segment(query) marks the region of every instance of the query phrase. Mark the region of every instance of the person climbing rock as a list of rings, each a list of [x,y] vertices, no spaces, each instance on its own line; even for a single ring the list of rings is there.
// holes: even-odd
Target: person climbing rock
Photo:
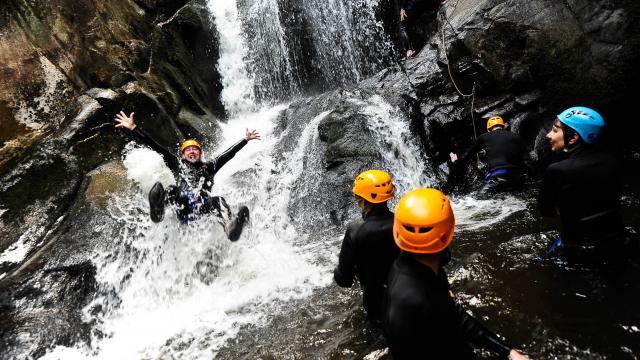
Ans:
[[[501,356],[511,359],[526,359],[526,357],[504,342],[470,315],[457,301],[450,287],[444,267],[449,262],[451,255],[449,248],[453,240],[455,221],[452,209],[447,197],[437,189],[420,188],[412,190],[403,196],[396,208],[393,226],[393,237],[401,252],[389,271],[388,287],[383,316],[383,330],[393,358],[397,360],[414,359],[476,359],[469,342],[495,352]]]
[[[414,41],[412,41],[414,29],[418,24],[417,21],[419,16],[422,12],[426,4],[444,4],[447,0],[439,2],[432,0],[399,0],[398,4],[399,8],[399,34],[401,43],[407,58],[413,57],[416,53],[414,45]]]
[[[452,173],[461,172],[475,154],[480,151],[487,164],[488,171],[485,176],[484,183],[477,194],[478,198],[485,199],[496,193],[515,189],[522,185],[524,172],[527,167],[526,162],[528,158],[524,144],[517,134],[507,130],[505,122],[501,116],[493,116],[487,120],[487,132],[478,137],[471,148],[460,158],[454,153],[449,153],[452,164]]]
[[[363,293],[363,306],[367,314],[368,319],[376,328],[381,326],[381,306],[386,285],[388,269],[398,254],[398,250],[394,243],[392,234],[393,214],[389,209],[387,203],[394,195],[394,188],[390,175],[384,171],[378,170],[369,170],[358,175],[354,182],[353,191],[358,205],[362,211],[362,219],[349,224],[345,233],[340,252],[338,265],[334,271],[334,278],[337,284],[342,287],[351,287],[355,277],[359,280]]]
[[[551,246],[566,260],[572,263],[591,265],[607,264],[618,265],[633,254],[637,254],[638,244],[636,239],[632,239],[626,232],[620,212],[620,200],[622,192],[622,170],[619,162],[614,156],[596,147],[605,124],[603,117],[595,110],[585,107],[571,107],[558,115],[546,136],[554,153],[567,153],[567,158],[549,165],[544,173],[537,204],[543,216],[554,217],[559,216],[561,225],[560,238]]]
[[[180,157],[167,150],[135,124],[134,113],[127,115],[121,111],[115,118],[117,128],[124,128],[129,130],[141,141],[163,156],[164,161],[172,171],[179,185],[170,185],[166,191],[160,182],[156,182],[149,193],[150,215],[153,222],[163,221],[166,204],[172,204],[177,206],[177,216],[181,223],[185,224],[196,219],[201,214],[212,213],[217,216],[228,237],[232,241],[238,240],[245,224],[249,218],[249,209],[245,206],[240,207],[236,217],[232,219],[230,208],[223,197],[210,195],[213,186],[215,174],[241,149],[251,140],[261,138],[256,130],[250,131],[247,128],[245,137],[209,162],[202,162],[202,149],[200,143],[194,139],[185,140],[180,147]]]

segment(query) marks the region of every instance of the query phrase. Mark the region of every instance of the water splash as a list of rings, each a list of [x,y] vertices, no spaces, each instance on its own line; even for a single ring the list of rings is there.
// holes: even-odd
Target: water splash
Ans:
[[[227,111],[232,115],[245,111],[251,111],[254,107],[254,80],[247,69],[247,49],[242,31],[242,24],[239,17],[236,0],[208,0],[208,7],[214,17],[219,40],[219,47],[218,70],[222,78],[223,89],[221,95],[222,101]]]
[[[459,198],[452,198],[452,205],[456,218],[456,231],[470,231],[493,226],[504,222],[507,217],[517,212],[527,210],[526,202],[511,195],[505,195],[494,199],[482,200],[477,199],[471,196],[467,196]]]
[[[367,116],[367,121],[385,165],[393,177],[396,190],[396,195],[393,203],[397,202],[406,192],[414,188],[423,187],[431,187],[433,183],[433,175],[428,172],[426,167],[427,161],[425,154],[410,131],[409,119],[397,108],[388,103],[380,95],[374,95],[366,100],[361,113]]]
[[[168,171],[157,154],[145,149],[129,147],[124,161],[130,177],[141,187],[129,196],[117,199],[112,216],[121,224],[120,237],[104,247],[94,259],[98,269],[96,277],[100,285],[99,294],[85,310],[85,320],[97,323],[92,343],[84,348],[57,347],[45,358],[157,358],[169,355],[187,359],[211,357],[246,324],[260,325],[265,323],[270,313],[277,312],[290,300],[309,296],[316,287],[328,285],[330,268],[313,263],[314,254],[301,251],[294,245],[299,236],[287,217],[287,201],[293,183],[302,172],[298,162],[276,163],[272,148],[279,139],[273,132],[275,118],[285,106],[280,106],[235,119],[222,127],[224,138],[233,143],[244,134],[244,128],[262,119],[260,130],[266,140],[253,141],[225,166],[216,179],[220,185],[214,189],[226,197],[235,210],[240,203],[248,204],[252,211],[251,224],[237,243],[230,243],[213,217],[205,216],[189,226],[181,226],[169,210],[161,224],[154,224],[148,219],[145,191],[157,178],[166,181]],[[294,151],[290,154],[293,158],[305,155],[307,147],[317,136],[314,128],[323,117],[319,116],[311,122],[300,138]],[[266,184],[274,184],[272,191],[264,192]],[[244,181],[249,173],[252,181]]]

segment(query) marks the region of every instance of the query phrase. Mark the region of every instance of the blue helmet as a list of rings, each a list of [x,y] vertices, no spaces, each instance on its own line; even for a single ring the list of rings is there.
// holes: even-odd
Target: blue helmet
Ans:
[[[602,116],[594,110],[586,107],[572,107],[567,109],[558,115],[557,119],[569,127],[575,130],[583,141],[588,144],[593,144],[599,136],[605,124]]]

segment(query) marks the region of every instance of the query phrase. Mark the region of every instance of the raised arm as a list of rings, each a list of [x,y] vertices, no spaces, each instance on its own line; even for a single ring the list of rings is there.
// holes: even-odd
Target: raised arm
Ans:
[[[214,164],[213,171],[215,173],[231,159],[235,156],[236,153],[246,145],[249,141],[254,140],[260,140],[260,135],[256,130],[250,131],[247,128],[244,138],[239,141],[217,156],[212,162]]]
[[[114,126],[117,128],[124,128],[132,132],[136,138],[153,150],[161,154],[167,164],[173,169],[177,169],[179,165],[179,160],[176,154],[174,154],[158,143],[147,133],[142,130],[135,122],[134,117],[135,113],[130,113],[128,117],[122,110],[116,115],[115,120],[118,123]]]

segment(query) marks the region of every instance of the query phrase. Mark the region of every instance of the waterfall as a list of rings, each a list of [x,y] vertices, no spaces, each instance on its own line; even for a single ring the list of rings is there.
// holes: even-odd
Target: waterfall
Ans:
[[[187,226],[179,224],[171,209],[167,209],[163,223],[154,224],[148,217],[147,192],[156,180],[168,185],[175,181],[157,153],[132,143],[127,146],[124,161],[128,175],[138,187],[114,200],[111,216],[120,224],[119,237],[98,249],[93,260],[99,289],[95,298],[84,310],[84,320],[94,327],[90,344],[73,347],[58,346],[44,356],[48,359],[212,358],[246,325],[265,326],[270,315],[284,312],[293,300],[308,298],[314,291],[331,283],[340,240],[334,232],[312,236],[292,224],[289,205],[300,185],[313,187],[327,170],[323,160],[323,146],[318,137],[318,124],[334,110],[330,106],[307,118],[296,119],[298,126],[282,127],[277,119],[289,105],[261,105],[257,99],[282,100],[301,91],[304,83],[299,59],[289,47],[291,31],[285,31],[280,7],[273,0],[257,0],[249,4],[236,4],[235,0],[210,0],[209,6],[214,16],[220,40],[219,70],[224,84],[223,101],[230,114],[229,120],[221,125],[219,152],[242,137],[246,128],[259,130],[264,139],[249,142],[216,176],[215,194],[224,196],[235,212],[241,204],[250,207],[252,221],[237,243],[229,242],[213,216],[204,216]],[[312,60],[326,82],[336,85],[356,81],[383,64],[385,44],[368,42],[380,31],[373,18],[375,2],[364,0],[352,3],[341,0],[329,0],[329,6],[304,0],[300,14],[313,15],[308,19],[314,54]],[[350,99],[368,119],[368,126],[381,156],[381,164],[393,174],[399,195],[412,188],[432,185],[424,154],[410,132],[409,119],[379,96],[366,99]],[[299,210],[295,216],[310,221],[320,214],[317,208]],[[335,46],[336,52],[325,51],[329,45]],[[373,57],[367,50],[381,53]],[[213,154],[204,153],[204,161]]]
[[[250,70],[255,78],[255,92],[258,99],[269,102],[276,102],[302,94],[309,90],[316,91],[354,83],[379,70],[390,62],[392,46],[375,14],[379,0],[360,0],[356,1],[332,0],[322,2],[314,0],[304,0],[300,3],[284,0],[244,0],[239,6],[247,43],[251,50],[247,54]]]
[[[218,35],[220,52],[218,62],[218,70],[221,75],[223,88],[221,96],[226,109],[232,115],[244,111],[248,111],[254,108],[254,79],[249,73],[247,67],[247,47],[242,31],[242,24],[238,14],[236,0],[209,0],[208,7],[214,17]]]

